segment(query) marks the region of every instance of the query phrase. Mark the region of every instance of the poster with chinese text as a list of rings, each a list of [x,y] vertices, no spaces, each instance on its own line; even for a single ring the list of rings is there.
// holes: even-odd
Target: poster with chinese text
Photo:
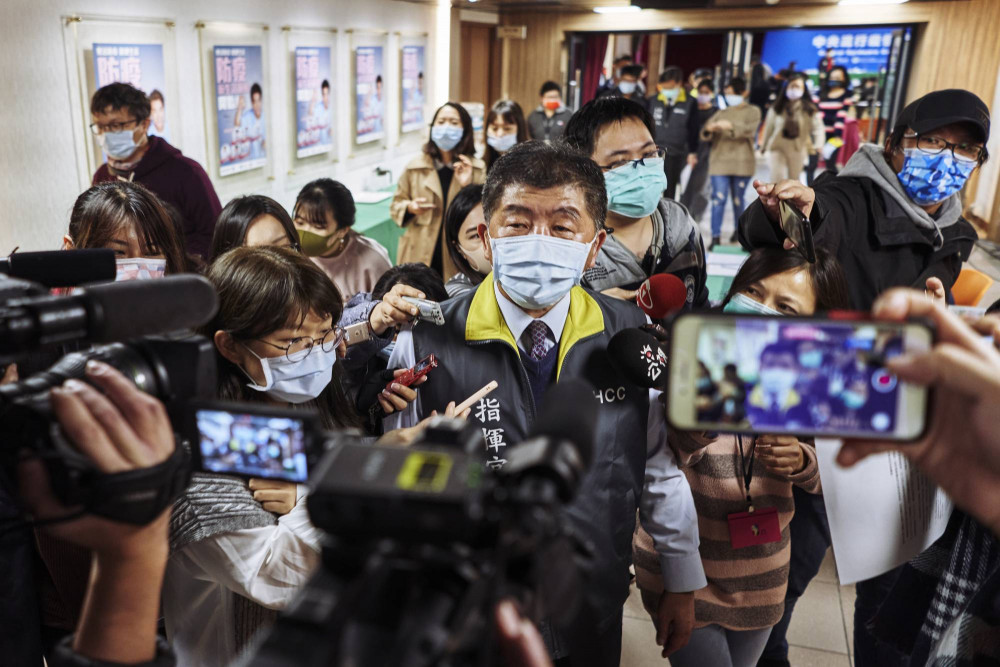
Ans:
[[[214,46],[215,80],[220,176],[226,176],[265,166],[267,159],[267,147],[262,46]]]
[[[405,133],[422,129],[424,125],[425,101],[426,84],[424,78],[425,46],[403,46],[402,51],[402,93],[401,97],[402,115],[401,131]]]
[[[151,136],[159,136],[170,143],[170,137],[166,119],[165,74],[163,54],[163,46],[159,44],[129,44],[93,43],[93,61],[96,87],[100,88],[111,83],[120,82],[128,83],[142,91],[150,98],[151,111],[150,115],[151,121],[147,134]]]
[[[327,47],[296,47],[295,52],[296,131],[296,155],[299,159],[332,151],[333,146],[332,131],[333,114],[331,92],[331,49]]]
[[[356,144],[363,144],[381,140],[385,135],[384,121],[385,111],[385,89],[383,77],[383,48],[379,46],[364,46],[356,48],[355,55],[356,133]]]

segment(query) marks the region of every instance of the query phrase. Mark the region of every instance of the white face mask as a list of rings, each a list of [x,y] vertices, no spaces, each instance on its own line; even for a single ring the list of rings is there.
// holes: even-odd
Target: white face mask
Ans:
[[[759,382],[765,391],[771,394],[782,394],[793,387],[797,378],[797,374],[795,370],[786,368],[768,368],[760,371]]]
[[[306,402],[317,398],[332,380],[332,370],[337,358],[336,346],[326,353],[317,345],[304,360],[295,362],[289,361],[286,356],[272,357],[261,357],[246,347],[260,362],[266,383],[262,386],[252,380],[247,386],[279,400],[297,404]]]

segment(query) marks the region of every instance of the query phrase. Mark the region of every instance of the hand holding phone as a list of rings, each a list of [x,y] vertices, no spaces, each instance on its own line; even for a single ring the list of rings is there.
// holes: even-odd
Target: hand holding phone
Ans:
[[[811,221],[792,204],[785,200],[781,200],[779,204],[780,226],[795,249],[810,263],[816,263],[816,258]]]
[[[440,364],[433,353],[418,362],[414,367],[406,370],[389,382],[386,386],[386,390],[391,392],[393,383],[405,387],[409,387],[426,375]]]
[[[428,321],[438,325],[442,325],[446,322],[439,303],[425,299],[408,296],[403,296],[402,300],[412,305],[417,307],[418,311],[415,321]]]

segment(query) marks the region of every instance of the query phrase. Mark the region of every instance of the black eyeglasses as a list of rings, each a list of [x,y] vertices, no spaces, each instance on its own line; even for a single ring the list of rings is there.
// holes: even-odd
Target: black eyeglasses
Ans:
[[[630,164],[636,169],[639,165],[645,165],[645,160],[664,159],[666,154],[666,149],[657,146],[655,149],[648,152],[638,159],[633,160],[629,159],[619,159],[607,165],[597,165],[604,171],[608,171],[620,168]]]
[[[318,339],[307,336],[294,338],[287,346],[278,345],[261,339],[256,339],[261,342],[277,349],[283,350],[288,361],[293,363],[301,361],[308,357],[315,347],[319,347],[323,352],[328,353],[337,348],[346,336],[346,331],[340,327],[333,327],[323,337]]]
[[[925,135],[909,134],[902,137],[908,139],[916,139],[917,148],[931,154],[939,154],[946,149],[949,149],[957,160],[965,162],[979,162],[984,154],[984,149],[981,145],[966,143],[953,143],[932,135]]]
[[[89,128],[96,137],[106,132],[118,132],[126,129],[140,122],[137,118],[122,122],[115,122],[102,125],[97,123],[90,123]]]

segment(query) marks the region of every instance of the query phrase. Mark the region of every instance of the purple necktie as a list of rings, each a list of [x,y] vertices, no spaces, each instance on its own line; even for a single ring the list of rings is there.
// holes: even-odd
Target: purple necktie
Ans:
[[[541,319],[534,319],[525,330],[530,340],[529,356],[535,361],[539,361],[546,355],[546,344],[549,334],[549,328]]]

